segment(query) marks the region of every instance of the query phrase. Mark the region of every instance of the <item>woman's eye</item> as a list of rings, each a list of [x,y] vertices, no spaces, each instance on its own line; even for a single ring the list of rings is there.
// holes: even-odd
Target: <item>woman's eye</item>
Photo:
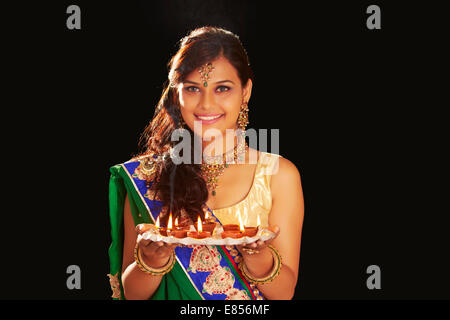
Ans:
[[[197,87],[193,86],[188,86],[190,87],[186,87],[185,90],[187,90],[189,92],[198,92],[199,90]]]
[[[216,90],[219,92],[225,92],[230,90],[230,87],[224,86],[219,86]]]

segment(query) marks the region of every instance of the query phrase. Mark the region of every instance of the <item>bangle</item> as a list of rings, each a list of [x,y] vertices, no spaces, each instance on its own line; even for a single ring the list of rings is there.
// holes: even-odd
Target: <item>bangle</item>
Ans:
[[[274,265],[272,270],[270,274],[267,276],[263,278],[256,278],[250,275],[248,270],[244,262],[243,261],[239,264],[239,268],[246,279],[252,283],[257,284],[264,284],[268,283],[272,281],[279,275],[281,267],[282,267],[282,261],[281,257],[279,253],[276,249],[269,245],[268,248],[272,250],[271,251],[274,261]]]
[[[136,245],[134,252],[134,256],[137,266],[144,272],[151,275],[156,276],[161,276],[171,271],[171,270],[175,264],[176,260],[175,256],[175,252],[172,253],[167,264],[164,266],[160,268],[153,268],[147,265],[142,258],[141,251],[139,247],[139,245]]]

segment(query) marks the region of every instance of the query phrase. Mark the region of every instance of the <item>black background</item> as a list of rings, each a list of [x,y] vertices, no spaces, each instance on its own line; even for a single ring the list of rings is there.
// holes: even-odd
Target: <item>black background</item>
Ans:
[[[247,50],[255,75],[254,87],[250,104],[250,128],[280,128],[280,154],[294,163],[301,173],[305,200],[305,213],[297,299],[449,299],[447,211],[436,202],[446,193],[432,179],[445,180],[437,167],[440,158],[437,140],[444,132],[439,113],[445,105],[440,98],[448,86],[448,80],[438,81],[445,73],[447,32],[442,8],[432,2],[313,1],[309,2],[214,1],[59,1],[52,4],[26,4],[17,9],[8,29],[8,64],[12,70],[7,93],[12,95],[3,125],[13,124],[3,135],[10,154],[6,159],[4,181],[12,192],[3,198],[5,207],[2,226],[1,299],[110,299],[109,270],[107,251],[109,244],[108,189],[109,167],[127,160],[136,152],[139,135],[152,116],[167,76],[167,63],[176,50],[177,41],[195,27],[206,25],[222,26],[238,34]],[[382,30],[366,29],[366,7],[378,3],[382,13]],[[79,264],[82,274],[82,290],[67,290],[66,267]],[[71,3],[81,6],[82,30],[68,30],[66,9]],[[368,290],[366,268],[373,263],[381,268],[381,290]]]

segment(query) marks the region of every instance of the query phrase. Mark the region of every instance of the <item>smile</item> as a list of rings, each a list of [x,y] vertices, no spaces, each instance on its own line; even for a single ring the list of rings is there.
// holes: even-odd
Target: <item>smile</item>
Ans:
[[[223,112],[222,114],[204,115],[195,115],[196,118],[202,121],[202,123],[208,124],[211,123],[215,122],[221,118],[225,115]]]

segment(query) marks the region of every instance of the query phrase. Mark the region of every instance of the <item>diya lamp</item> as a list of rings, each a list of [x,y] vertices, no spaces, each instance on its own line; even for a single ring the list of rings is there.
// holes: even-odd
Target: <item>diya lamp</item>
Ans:
[[[226,224],[222,226],[224,231],[238,231],[240,230],[239,225],[235,224]]]
[[[216,223],[212,221],[209,221],[207,220],[209,216],[207,211],[206,213],[205,211],[205,221],[202,222],[202,230],[209,232],[212,234],[216,226]]]
[[[239,226],[234,224],[230,224],[222,226],[224,230],[221,234],[222,238],[229,238],[238,239],[243,237],[244,236],[245,228],[242,222],[240,215],[239,216]]]
[[[173,229],[168,232],[169,235],[178,238],[185,238],[189,229],[188,227],[179,226],[178,221],[178,216],[175,220],[175,225]],[[170,217],[169,218],[170,220]]]
[[[178,218],[178,216],[175,220],[175,223],[174,230],[185,230],[189,231],[190,230],[190,226],[185,225],[183,226],[179,225]]]
[[[260,217],[258,214],[257,219],[257,226],[255,227],[244,227],[244,236],[253,237],[256,235],[259,229],[260,224]]]
[[[155,230],[156,228],[157,227],[153,224],[142,223],[144,224],[140,224],[139,229],[140,227],[139,231],[142,233],[144,233],[150,230]]]
[[[157,229],[162,236],[167,236],[167,232],[169,227],[169,224],[168,227],[162,227],[160,226],[160,222],[159,215],[156,221],[155,225]],[[171,214],[170,213],[169,219],[169,223],[171,226],[172,218]]]
[[[197,224],[197,231],[189,231],[187,232],[187,236],[192,238],[199,239],[203,239],[211,236],[211,232],[207,231],[203,231],[203,225],[199,215],[198,217]]]

